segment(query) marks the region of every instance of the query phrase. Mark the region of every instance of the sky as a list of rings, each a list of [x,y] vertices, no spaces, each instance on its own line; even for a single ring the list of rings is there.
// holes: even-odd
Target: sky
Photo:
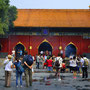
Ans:
[[[88,9],[90,4],[90,0],[10,0],[10,5],[14,5],[15,6],[19,9]]]

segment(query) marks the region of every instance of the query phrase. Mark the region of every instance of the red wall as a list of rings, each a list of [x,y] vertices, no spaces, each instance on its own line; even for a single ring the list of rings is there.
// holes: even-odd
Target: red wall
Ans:
[[[31,54],[38,54],[38,49],[39,45],[43,42],[42,41],[46,39],[53,48],[53,54],[57,55],[59,51],[58,46],[59,48],[60,42],[59,37],[57,36],[30,36],[30,45],[32,46],[32,50],[30,50],[31,52]]]
[[[89,53],[90,53],[90,39],[83,39],[82,42],[82,52]]]
[[[60,52],[59,47],[60,46],[62,46],[62,48],[64,52],[64,57],[65,55],[65,48],[70,42],[76,46],[77,50],[77,54],[88,53],[90,53],[90,48],[87,47],[90,46],[90,39],[83,39],[83,37],[81,36],[28,36],[16,35],[18,36],[14,35],[12,35],[7,38],[9,39],[0,39],[0,43],[2,46],[2,51],[0,52],[9,52],[10,55],[12,50],[20,41],[23,45],[24,45],[26,49],[29,53],[30,54],[34,55],[37,54],[38,54],[38,49],[39,45],[43,42],[42,41],[46,39],[53,48],[53,52],[52,53],[56,55]],[[32,46],[32,48],[30,51],[29,46]]]
[[[1,47],[2,47],[0,52],[8,52],[8,38],[3,38],[1,39],[0,37],[0,43]]]
[[[10,36],[9,37],[9,48],[8,46],[10,55],[12,50],[20,41],[23,45],[24,45],[27,51],[29,52],[29,49],[28,49],[30,41],[29,43],[29,36],[25,36],[19,35],[15,36],[17,35],[12,35]]]

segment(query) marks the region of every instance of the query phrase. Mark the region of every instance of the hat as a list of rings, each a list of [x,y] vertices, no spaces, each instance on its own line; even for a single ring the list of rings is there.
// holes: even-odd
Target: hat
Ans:
[[[8,58],[11,59],[13,57],[10,55],[8,55]]]

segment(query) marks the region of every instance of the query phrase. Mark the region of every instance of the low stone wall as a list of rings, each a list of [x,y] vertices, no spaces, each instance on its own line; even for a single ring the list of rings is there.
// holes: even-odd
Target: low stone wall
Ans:
[[[4,58],[9,54],[6,52],[2,53],[4,52],[0,52],[0,58]]]

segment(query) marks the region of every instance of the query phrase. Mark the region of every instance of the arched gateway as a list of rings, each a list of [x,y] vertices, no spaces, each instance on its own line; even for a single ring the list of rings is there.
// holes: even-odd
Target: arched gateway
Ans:
[[[48,51],[50,55],[51,53],[52,55],[52,49],[51,45],[47,42],[42,42],[44,43],[41,43],[38,49],[39,54],[42,50],[44,52]]]
[[[18,53],[19,55],[18,50],[20,50],[22,51],[22,56],[24,53],[25,47],[21,44],[17,44],[15,47],[16,54],[17,58],[19,56]]]
[[[71,44],[70,44],[66,47],[65,52],[65,56],[68,57],[71,55],[76,55],[76,49],[75,45]]]

